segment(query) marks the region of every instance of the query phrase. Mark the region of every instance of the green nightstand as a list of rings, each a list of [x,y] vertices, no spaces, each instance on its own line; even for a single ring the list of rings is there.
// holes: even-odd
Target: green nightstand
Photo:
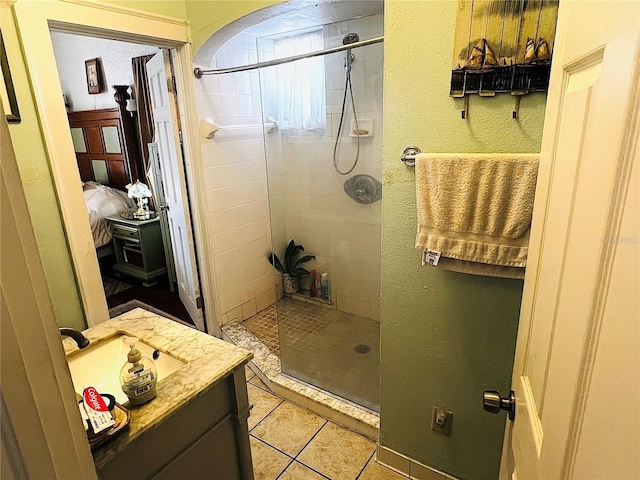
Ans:
[[[164,252],[159,217],[147,220],[140,220],[126,219],[119,216],[108,217],[112,234],[116,259],[116,263],[113,268],[118,273],[123,273],[142,280],[144,286],[148,287],[157,284],[156,279],[167,273],[166,261]]]

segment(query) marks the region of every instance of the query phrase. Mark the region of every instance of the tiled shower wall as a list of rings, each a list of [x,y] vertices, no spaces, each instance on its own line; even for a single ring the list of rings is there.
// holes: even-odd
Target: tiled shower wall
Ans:
[[[269,205],[262,127],[249,127],[236,130],[219,130],[213,139],[202,139],[202,145],[207,195],[209,242],[215,265],[217,291],[223,324],[235,319],[244,320],[276,301],[272,268],[266,259],[271,249],[271,237]],[[211,118],[221,126],[238,125],[259,125],[261,121],[260,95],[257,71],[205,77],[195,81],[199,118]],[[222,46],[212,61],[211,69],[242,65],[255,62],[257,57],[255,37],[242,33]]]
[[[327,130],[322,136],[312,132],[296,133],[282,131],[280,143],[267,144],[267,154],[274,249],[281,253],[290,238],[305,247],[305,253],[316,254],[316,261],[304,265],[308,269],[314,268],[329,273],[332,302],[342,311],[379,320],[380,288],[380,242],[381,202],[365,205],[356,202],[345,194],[343,186],[346,180],[357,174],[370,174],[381,182],[382,160],[382,44],[354,49],[355,58],[351,75],[358,119],[373,120],[373,137],[361,138],[359,162],[353,172],[345,176],[337,174],[333,166],[333,149],[339,124],[345,83],[344,54],[325,55],[325,79],[327,103]],[[377,15],[324,26],[325,48],[341,45],[345,33],[356,32],[362,40],[383,35],[383,16]],[[355,160],[357,139],[348,137],[353,117],[349,102],[338,152],[338,165],[342,171],[348,170]],[[261,70],[263,89],[272,79],[270,69]],[[276,107],[266,98],[264,105],[267,116]],[[259,56],[262,61],[263,49],[268,49],[268,42],[261,38]],[[277,286],[281,280],[276,276]]]

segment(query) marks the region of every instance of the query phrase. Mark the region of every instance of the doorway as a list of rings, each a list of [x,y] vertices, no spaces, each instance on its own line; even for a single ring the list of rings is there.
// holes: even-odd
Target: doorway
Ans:
[[[204,329],[202,308],[190,309],[184,305],[175,272],[192,272],[190,282],[197,286],[199,282],[197,271],[176,262],[186,263],[195,256],[195,243],[190,229],[187,255],[173,255],[170,229],[164,202],[164,183],[161,169],[153,168],[153,159],[165,154],[154,144],[153,113],[149,105],[149,91],[145,63],[163,49],[159,46],[66,32],[51,27],[51,37],[84,195],[105,297],[110,318],[137,307],[142,307],[193,327]],[[137,203],[127,196],[127,187],[138,180],[148,186],[153,196],[144,200],[150,218],[138,219],[130,217]],[[181,199],[188,199],[185,182],[177,182]],[[96,65],[97,79],[89,76],[88,65]],[[180,146],[173,145],[173,150],[180,152]],[[184,169],[180,161],[176,169]],[[94,80],[91,88],[89,78]],[[165,56],[170,57],[168,48]]]

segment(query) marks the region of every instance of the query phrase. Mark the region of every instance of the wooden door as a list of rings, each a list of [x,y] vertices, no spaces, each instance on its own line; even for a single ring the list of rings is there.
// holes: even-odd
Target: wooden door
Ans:
[[[151,94],[151,100],[154,117],[155,141],[158,145],[159,155],[162,173],[167,216],[175,265],[178,292],[181,300],[198,329],[204,331],[204,322],[200,296],[200,290],[190,216],[189,212],[185,176],[177,127],[177,117],[172,81],[170,91],[168,81],[172,78],[169,60],[169,52],[163,49],[147,62],[147,71]]]
[[[517,404],[515,422],[507,428],[500,478],[539,479],[640,478],[638,427],[640,388],[639,334],[638,189],[640,6],[639,2],[585,2],[561,1],[543,138],[540,169],[512,384]]]

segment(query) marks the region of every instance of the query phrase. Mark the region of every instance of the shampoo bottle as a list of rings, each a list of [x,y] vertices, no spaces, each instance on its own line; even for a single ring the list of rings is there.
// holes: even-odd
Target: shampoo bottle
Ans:
[[[153,399],[156,395],[157,372],[154,362],[147,357],[143,357],[140,351],[136,348],[137,338],[133,337],[124,337],[123,342],[130,347],[127,357],[127,363],[125,363],[120,373],[120,383],[123,391],[129,399],[131,405],[141,405]]]
[[[317,272],[316,270],[312,270],[308,273],[310,273],[310,297],[316,297],[317,295],[316,282]]]
[[[321,297],[324,301],[329,299],[329,283],[328,274],[326,273],[322,273],[321,278]]]
[[[315,283],[316,297],[321,297],[321,274],[318,272],[316,272]]]

